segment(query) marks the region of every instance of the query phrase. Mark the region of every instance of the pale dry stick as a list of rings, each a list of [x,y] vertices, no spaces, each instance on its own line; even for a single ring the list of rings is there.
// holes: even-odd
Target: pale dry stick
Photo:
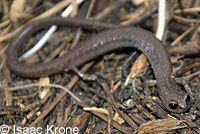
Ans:
[[[109,13],[115,9],[121,4],[119,3],[115,4],[114,4],[107,7],[101,12],[96,16],[92,19],[94,20],[101,20]]]
[[[77,15],[78,9],[78,4],[76,0],[72,0],[71,4],[72,6],[72,10],[70,16],[71,17],[73,17]]]
[[[121,25],[126,26],[126,25],[130,25],[134,20],[144,14],[146,10],[145,9],[144,7],[143,9],[139,9],[137,13],[136,15],[136,13],[132,13],[128,15],[127,16],[129,19],[122,22],[121,21]],[[131,17],[129,17],[129,16],[130,16]]]
[[[70,94],[73,98],[79,102],[81,102],[81,100],[77,97],[70,91],[68,91],[70,90],[60,85],[54,84],[46,84],[36,83],[32,83],[34,84],[22,85],[24,86],[13,87],[7,88],[4,90],[13,91],[19,90],[23,88],[39,87],[50,87],[59,88],[65,91]]]
[[[196,23],[194,24],[199,23],[200,23],[200,19],[191,19],[185,18],[178,16],[174,15],[172,18],[179,21],[179,22],[188,24],[189,23]]]
[[[0,37],[0,43],[4,41],[8,40],[13,37],[21,30],[23,26],[22,26],[18,28],[14,31],[6,35]]]
[[[193,73],[183,77],[182,78],[187,81],[191,79],[191,78],[195,76],[200,75],[200,71]]]
[[[13,26],[9,25],[3,30],[2,31],[0,34],[0,36],[4,36],[5,35],[9,32],[12,27]]]
[[[56,13],[63,9],[70,4],[72,0],[64,0],[55,5],[50,9],[46,11],[40,15],[35,18],[31,20],[31,22],[37,20],[42,19],[40,18],[45,18],[51,16]]]
[[[192,8],[187,8],[183,9],[183,12],[186,13],[195,13],[200,12],[200,7],[196,7]],[[175,13],[177,13],[177,14],[182,12],[182,10],[181,9],[177,9],[176,8]]]
[[[94,5],[96,1],[97,0],[91,0],[90,6],[89,7],[88,12],[86,16],[86,20],[87,18],[88,20],[91,15],[92,11],[94,7]]]
[[[135,11],[135,13],[131,13],[131,17],[128,17],[130,15],[127,15],[128,18],[129,19],[122,22],[121,21],[121,25],[125,25],[136,24],[142,20],[143,20],[152,14],[156,11],[157,11],[157,6],[153,6],[149,8],[143,8],[141,10],[141,8]],[[148,7],[148,5],[150,4],[146,5],[148,4],[145,4],[146,7]],[[150,3],[147,1],[145,3]]]
[[[2,53],[2,60],[1,62],[4,67],[4,69],[1,69],[0,67],[0,69],[5,76],[4,81],[2,84],[1,86],[0,84],[0,88],[5,88],[7,87],[7,83],[11,82],[12,81],[11,79],[10,72],[7,66],[6,65],[6,57],[5,53]],[[11,106],[13,105],[12,92],[8,91],[6,91],[4,92],[5,98],[6,105],[5,103],[6,106]],[[0,50],[5,50],[3,46],[4,45],[0,45]]]
[[[108,110],[102,108],[92,107],[84,107],[83,110],[88,111],[90,111],[91,113],[91,111],[100,113],[108,115]]]
[[[28,120],[35,115],[36,112],[39,111],[40,107],[37,107],[32,110],[31,111],[31,112],[27,114],[25,118],[21,121],[20,125],[23,126],[27,123],[27,119]]]
[[[172,42],[171,46],[175,46],[176,45],[187,35],[199,25],[197,24],[191,27],[177,38],[176,40]]]
[[[2,58],[2,60],[0,64],[0,70],[2,70],[3,64],[4,64],[6,59],[5,58],[4,56],[3,56],[4,58]],[[0,55],[2,55],[4,54],[8,46],[6,46],[2,48],[0,52]]]
[[[1,49],[0,54],[0,55],[4,54],[8,46],[5,46],[5,47]]]
[[[0,65],[0,69],[1,71],[4,64],[6,61],[6,59],[4,57],[1,61]]]
[[[10,21],[11,20],[5,20],[4,22],[0,23],[0,29],[8,25],[9,25]]]

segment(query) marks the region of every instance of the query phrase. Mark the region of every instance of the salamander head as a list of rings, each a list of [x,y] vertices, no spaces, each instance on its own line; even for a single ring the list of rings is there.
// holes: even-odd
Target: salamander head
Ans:
[[[163,89],[163,90],[160,88],[164,88],[162,87],[159,88],[161,89],[160,92],[160,97],[163,103],[163,104],[166,108],[168,110],[175,113],[180,113],[184,112],[188,109],[189,105],[187,104],[187,100],[188,96],[186,92],[177,84],[176,83],[174,79],[171,79],[169,83],[166,85],[168,85],[167,88],[169,89]],[[167,87],[165,86],[164,86],[165,88]]]

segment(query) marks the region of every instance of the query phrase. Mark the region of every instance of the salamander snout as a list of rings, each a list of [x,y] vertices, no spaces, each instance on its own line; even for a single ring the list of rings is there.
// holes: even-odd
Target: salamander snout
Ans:
[[[163,104],[166,108],[168,110],[175,113],[180,113],[185,112],[187,111],[189,106],[188,102],[189,98],[188,94],[183,90],[176,84],[175,83],[172,89],[172,87],[168,89],[163,89],[163,90],[161,89],[160,95],[161,101],[162,99]]]
[[[167,110],[175,113],[179,113],[186,112],[188,109],[189,105],[187,99],[188,101],[188,95],[186,94],[182,95],[178,94],[174,95],[176,94],[170,95],[168,93],[168,96],[162,97],[161,97],[163,104]]]
[[[178,108],[179,107],[185,109],[187,108],[187,102],[186,102],[188,97],[187,94],[183,95],[181,99],[180,100],[180,96],[178,100],[171,100],[168,105],[170,109],[174,109],[174,110]]]

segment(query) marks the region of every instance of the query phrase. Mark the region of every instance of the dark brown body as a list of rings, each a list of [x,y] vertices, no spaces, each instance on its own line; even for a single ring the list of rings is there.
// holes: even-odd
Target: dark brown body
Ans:
[[[102,23],[81,20],[79,19],[74,19],[70,18],[66,19],[59,17],[53,17],[34,22],[28,25],[19,33],[18,33],[9,46],[7,52],[7,63],[10,69],[17,74],[24,77],[35,78],[49,75],[61,72],[65,69],[72,69],[72,67],[78,66],[83,64],[93,59],[94,58],[104,54],[107,52],[112,51],[119,48],[130,47],[138,49],[144,53],[148,58],[152,66],[158,83],[159,93],[164,105],[171,111],[176,112],[184,112],[187,106],[185,100],[185,93],[181,90],[177,88],[179,88],[175,82],[171,77],[171,63],[167,52],[160,41],[151,33],[143,29],[134,27],[130,27],[124,28],[114,25]],[[48,63],[44,63],[33,65],[26,65],[18,62],[18,52],[19,48],[24,42],[27,37],[41,29],[52,25],[63,25],[70,26],[81,27],[88,30],[94,30],[98,31],[108,29],[94,36],[80,44],[79,46],[63,56],[56,59]],[[168,104],[172,100],[176,100],[181,108],[174,110],[169,108]]]

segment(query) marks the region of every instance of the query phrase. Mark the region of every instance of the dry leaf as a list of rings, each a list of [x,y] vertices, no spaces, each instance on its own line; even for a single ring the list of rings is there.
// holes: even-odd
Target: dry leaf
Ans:
[[[42,99],[50,92],[50,90],[47,86],[45,89],[44,87],[44,91],[43,89],[39,94],[39,98]],[[44,78],[40,78],[39,83],[42,85],[46,85],[50,83],[50,78],[48,77],[42,77]]]
[[[85,128],[86,123],[88,119],[89,113],[84,113],[80,115],[78,115],[76,116],[73,122],[72,126],[73,130],[76,126],[79,130],[79,131],[83,129],[84,128]]]
[[[108,115],[108,111],[106,109],[93,107],[84,107],[86,108],[82,108],[86,111],[92,111],[102,113]]]
[[[135,63],[132,68],[131,71],[131,78],[139,77],[137,76],[142,72],[144,68],[148,66],[149,64],[148,60],[144,54],[141,54],[135,62]]]
[[[145,0],[132,0],[132,3],[137,6],[138,5],[142,4],[142,2],[143,4]]]
[[[10,13],[10,18],[13,22],[17,24],[18,20],[22,15],[24,10],[24,6],[26,2],[26,0],[14,0],[11,6]]]
[[[186,127],[186,125],[182,123],[184,122],[179,120],[168,118],[170,119],[166,119],[156,120],[150,121],[141,125],[138,130],[138,134],[150,134],[155,133],[153,134],[159,133],[163,133],[168,132],[173,130],[182,128]]]

